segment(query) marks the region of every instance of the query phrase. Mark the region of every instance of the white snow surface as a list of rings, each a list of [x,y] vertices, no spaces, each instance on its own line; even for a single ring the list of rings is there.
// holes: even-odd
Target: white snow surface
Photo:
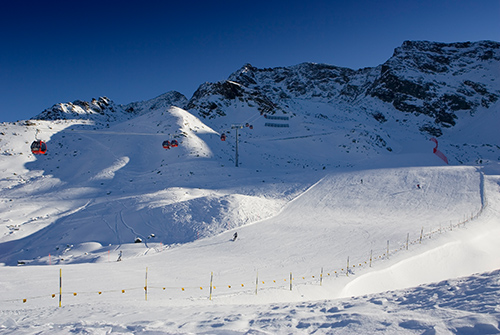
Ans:
[[[239,167],[235,167],[234,123],[247,120],[236,114],[222,123],[203,121],[178,107],[155,111],[102,128],[79,120],[5,123],[0,125],[0,334],[424,334],[500,334],[500,163],[489,160],[481,165],[446,165],[432,153],[433,143],[403,131],[390,133],[396,153],[365,152],[365,148],[336,154],[339,141],[350,128],[341,133],[341,122],[333,132],[295,118],[288,129],[259,128],[259,116],[250,119],[255,129],[240,128]],[[37,130],[50,149],[48,155],[34,157],[28,150]],[[488,141],[499,140],[491,124],[482,128]],[[180,146],[165,151],[160,144],[167,139],[178,139]],[[228,133],[228,141],[218,140],[222,130]],[[453,133],[444,137],[453,144]],[[296,133],[305,126],[310,132]]]

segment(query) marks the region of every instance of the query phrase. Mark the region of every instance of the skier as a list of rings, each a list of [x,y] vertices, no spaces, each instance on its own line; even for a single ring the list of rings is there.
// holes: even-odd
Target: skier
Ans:
[[[421,189],[420,184],[417,184],[417,189]]]
[[[122,260],[122,251],[120,251],[119,254],[117,261],[118,262]]]
[[[232,242],[233,241],[235,241],[236,240],[238,236],[237,232],[235,232],[233,236]]]

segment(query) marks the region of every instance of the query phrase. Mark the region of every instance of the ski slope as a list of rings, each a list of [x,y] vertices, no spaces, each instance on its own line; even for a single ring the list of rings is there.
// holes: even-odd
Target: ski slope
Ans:
[[[350,166],[341,162],[346,156],[325,158],[325,152],[333,146],[330,134],[296,138],[288,134],[256,129],[241,146],[242,167],[234,167],[234,144],[220,142],[217,126],[209,127],[185,111],[175,108],[166,111],[155,111],[99,130],[75,121],[37,124],[49,145],[49,155],[35,158],[26,151],[36,129],[20,124],[2,124],[4,133],[19,134],[2,138],[0,170],[2,177],[0,257],[0,332],[7,334],[65,334],[69,333],[112,334],[277,334],[378,333],[418,334],[497,333],[500,316],[496,303],[499,297],[498,276],[500,247],[494,238],[500,233],[500,167],[497,162],[482,166],[445,166],[431,153],[432,143],[399,140],[400,154],[369,159]],[[165,138],[180,136],[181,147],[165,151],[160,144]],[[297,156],[287,163],[286,149]],[[235,231],[239,239],[230,241]],[[295,153],[298,144],[306,146]],[[116,261],[121,251],[122,261]]]

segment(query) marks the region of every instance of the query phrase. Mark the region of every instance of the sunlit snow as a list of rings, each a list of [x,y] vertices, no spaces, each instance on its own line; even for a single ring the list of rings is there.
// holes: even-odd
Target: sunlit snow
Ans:
[[[439,146],[453,160],[449,166],[432,153],[433,144],[429,139],[394,127],[390,135],[394,153],[352,139],[357,135],[348,122],[332,121],[330,131],[319,118],[292,118],[289,129],[265,127],[266,120],[250,107],[222,121],[203,121],[179,108],[153,110],[130,120],[118,121],[106,129],[79,121],[36,121],[0,124],[0,178],[0,332],[4,334],[318,334],[337,333],[450,334],[499,333],[500,309],[500,245],[496,238],[500,233],[500,164],[492,160],[479,165],[457,165],[452,144],[462,134],[450,132]],[[47,155],[34,157],[28,149],[37,129],[50,148]],[[250,121],[255,129],[240,128],[239,167],[235,167],[235,132],[230,125]],[[328,105],[300,103],[299,110],[313,108],[325,114],[331,113]],[[179,147],[166,150],[161,145],[163,139],[179,139]],[[219,140],[220,132],[227,132],[227,142]],[[487,127],[486,139],[496,138]]]

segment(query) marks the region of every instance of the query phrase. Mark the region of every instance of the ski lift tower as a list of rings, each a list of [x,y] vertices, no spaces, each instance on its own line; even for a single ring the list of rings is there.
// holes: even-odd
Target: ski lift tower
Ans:
[[[242,129],[243,127],[243,125],[233,125],[232,124],[231,129],[235,129],[236,133],[236,144],[235,161],[235,166],[238,167],[238,141],[239,143],[238,134],[238,129]]]

